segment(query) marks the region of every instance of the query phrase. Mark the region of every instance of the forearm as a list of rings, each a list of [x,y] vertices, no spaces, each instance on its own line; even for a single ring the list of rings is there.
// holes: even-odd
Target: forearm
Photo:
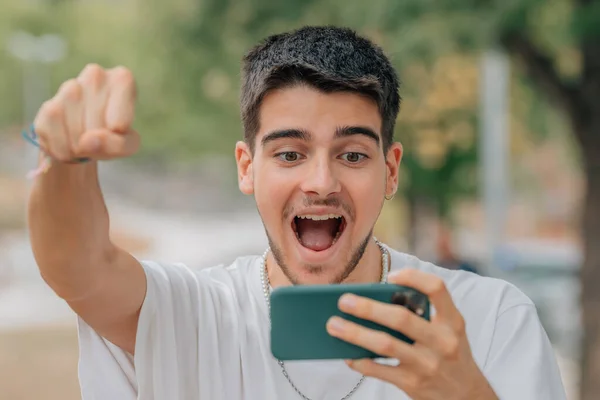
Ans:
[[[36,178],[31,191],[28,208],[28,221],[30,238],[34,255],[42,276],[57,294],[64,298],[78,297],[91,290],[98,284],[96,271],[106,266],[114,255],[114,250],[109,237],[109,218],[99,184],[96,163],[74,165],[55,163],[47,173]]]

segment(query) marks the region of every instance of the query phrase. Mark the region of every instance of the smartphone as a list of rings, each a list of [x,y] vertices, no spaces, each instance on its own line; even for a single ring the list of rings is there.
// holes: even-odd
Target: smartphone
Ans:
[[[427,320],[430,320],[430,306],[428,297],[415,289],[388,283],[374,283],[370,284],[301,285],[288,286],[274,289],[271,295],[271,352],[278,360],[316,360],[339,359],[382,358],[382,356],[332,336],[326,331],[326,324],[331,316],[338,316],[372,329],[381,330],[411,345],[414,341],[401,333],[370,321],[361,319],[342,312],[338,307],[338,300],[344,293],[351,293],[381,302],[405,307],[417,315]]]

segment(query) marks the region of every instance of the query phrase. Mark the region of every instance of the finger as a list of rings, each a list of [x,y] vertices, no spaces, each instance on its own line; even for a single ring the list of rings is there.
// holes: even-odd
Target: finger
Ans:
[[[401,366],[393,366],[380,364],[371,359],[360,359],[358,360],[350,360],[346,361],[347,365],[352,369],[364,375],[376,378],[393,384],[406,391],[410,391],[411,388],[415,387],[419,379],[417,374],[409,369]]]
[[[415,364],[422,352],[405,342],[395,338],[385,332],[380,331],[367,328],[358,324],[343,319],[339,317],[332,317],[328,322],[326,327],[329,334],[347,342],[363,348],[383,357],[395,358],[404,363]]]
[[[63,105],[64,111],[64,123],[67,136],[71,150],[74,150],[80,137],[84,130],[84,112],[82,104],[83,91],[80,84],[75,79],[71,79],[62,84],[56,96]]]
[[[434,349],[439,350],[445,348],[445,344],[447,337],[445,330],[439,325],[433,324],[402,306],[384,303],[367,298],[350,294],[346,294],[340,297],[339,306],[340,310],[346,313],[362,319],[371,321],[399,332],[416,341]]]
[[[443,280],[435,275],[414,269],[404,269],[397,272],[391,273],[388,278],[389,282],[392,283],[413,288],[428,296],[436,311],[436,317],[440,317],[452,322],[457,323],[462,319],[460,312],[456,308]]]
[[[78,77],[77,80],[80,84],[83,90],[84,104],[84,116],[85,130],[105,129],[105,111],[108,92],[106,84],[106,75],[104,70],[99,66],[95,64],[88,64]]]
[[[34,129],[39,138],[38,139],[41,149],[53,158],[64,162],[70,158],[70,150],[63,120],[63,108],[59,101],[54,99],[44,103],[41,107],[34,121]]]
[[[87,132],[80,138],[77,149],[79,154],[83,157],[87,157],[99,160],[126,157],[135,154],[139,148],[140,144],[139,134],[135,131],[131,130],[124,134],[118,134],[106,129],[92,130]]]
[[[133,122],[135,111],[136,88],[134,79],[132,73],[127,69],[123,67],[117,67],[109,72],[110,86],[106,112],[106,125],[109,130],[119,133],[124,133],[129,130]]]

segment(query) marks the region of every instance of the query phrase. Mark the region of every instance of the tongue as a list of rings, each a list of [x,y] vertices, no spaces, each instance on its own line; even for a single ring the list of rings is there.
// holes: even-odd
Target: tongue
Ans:
[[[303,246],[314,251],[321,251],[331,247],[333,241],[338,229],[338,221],[331,219],[318,221],[298,218],[296,221],[296,226],[300,241]]]

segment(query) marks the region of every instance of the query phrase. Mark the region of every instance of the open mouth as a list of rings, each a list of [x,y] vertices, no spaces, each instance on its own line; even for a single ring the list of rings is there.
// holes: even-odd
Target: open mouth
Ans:
[[[306,215],[296,216],[292,221],[292,228],[300,244],[304,247],[314,251],[323,251],[328,249],[334,245],[344,231],[346,226],[346,222],[343,216],[335,214],[329,214],[325,215]]]

